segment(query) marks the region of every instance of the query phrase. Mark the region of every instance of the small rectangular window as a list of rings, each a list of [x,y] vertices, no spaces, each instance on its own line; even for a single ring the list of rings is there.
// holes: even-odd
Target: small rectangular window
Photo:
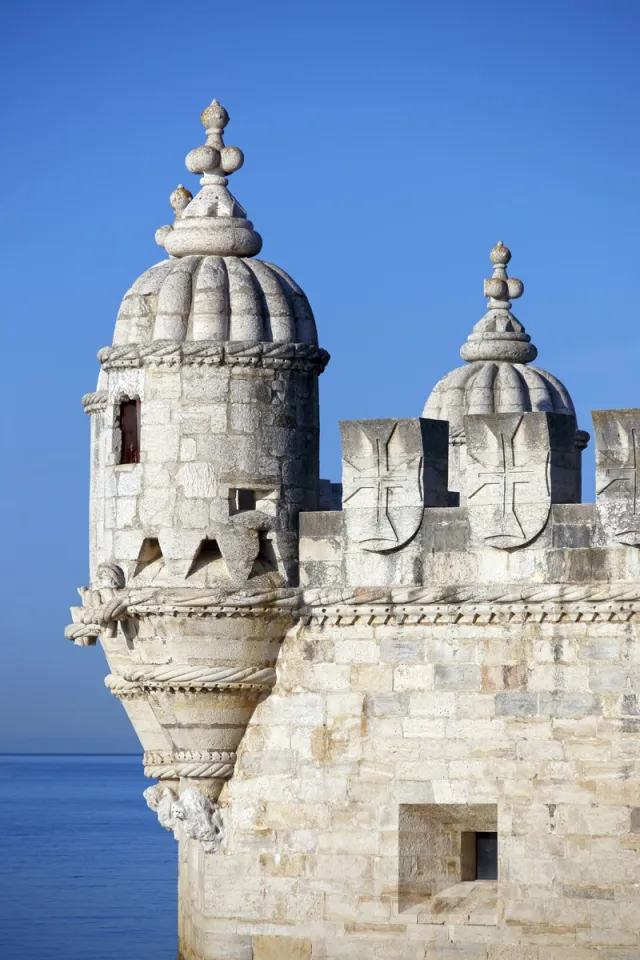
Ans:
[[[140,399],[130,399],[121,401],[119,422],[121,437],[121,443],[120,464],[126,464],[140,463]]]
[[[478,832],[475,834],[476,840],[476,879],[481,880],[497,880],[498,874],[498,837],[497,832]]]
[[[256,493],[254,490],[246,489],[238,489],[236,492],[236,504],[235,504],[237,512],[255,510],[256,506]]]
[[[461,836],[461,881],[488,880],[497,880],[498,860],[497,832],[488,832],[462,831]]]

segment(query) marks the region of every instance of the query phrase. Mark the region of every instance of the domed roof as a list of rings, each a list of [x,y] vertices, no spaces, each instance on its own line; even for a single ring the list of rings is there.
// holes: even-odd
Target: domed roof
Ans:
[[[206,144],[189,152],[185,162],[190,172],[203,174],[200,183],[202,188],[195,197],[181,185],[171,194],[170,202],[175,214],[175,222],[156,231],[156,241],[170,254],[170,258],[152,266],[127,290],[118,313],[113,343],[117,346],[155,341],[242,341],[317,344],[315,323],[309,302],[300,287],[278,266],[253,258],[261,249],[262,241],[243,209],[227,188],[228,176],[242,166],[244,159],[241,149],[224,145],[222,133],[230,117],[215,99],[200,117],[207,133]]]
[[[160,340],[292,342],[317,345],[317,338],[314,317],[306,296],[297,284],[280,268],[260,260],[228,256],[190,255],[161,261],[146,271],[125,294],[116,321],[114,345]]]
[[[558,379],[545,371],[529,364],[538,354],[522,324],[510,312],[511,300],[521,296],[525,288],[521,281],[507,276],[506,267],[511,258],[509,249],[499,242],[490,255],[494,268],[492,278],[485,281],[485,295],[489,297],[487,313],[476,325],[460,352],[469,365],[453,370],[437,383],[427,401],[423,413],[424,417],[449,420],[450,436],[455,437],[462,432],[464,414],[514,413],[534,411],[551,412],[575,416],[574,406],[568,391]]]

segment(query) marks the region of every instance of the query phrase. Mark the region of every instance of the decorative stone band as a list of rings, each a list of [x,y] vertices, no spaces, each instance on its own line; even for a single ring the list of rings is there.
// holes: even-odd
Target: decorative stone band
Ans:
[[[143,758],[144,772],[146,777],[162,780],[174,780],[182,777],[192,779],[228,779],[232,777],[237,757],[236,753],[231,751],[210,751],[206,752],[190,751],[178,751],[173,754],[167,754],[157,751],[146,751]]]
[[[597,621],[625,622],[640,617],[640,582],[608,582],[584,584],[500,584],[480,586],[466,585],[395,588],[376,588],[353,591],[343,590],[308,590],[304,592],[301,619],[305,622],[328,622],[334,625],[348,625],[364,620],[371,624],[398,623],[432,623],[436,624],[544,621],[558,622]]]
[[[95,644],[105,628],[116,621],[145,616],[175,616],[224,618],[231,617],[262,618],[275,617],[294,613],[300,605],[300,591],[295,588],[281,588],[258,591],[219,590],[214,592],[206,589],[197,590],[180,588],[162,590],[148,588],[111,590],[116,594],[101,606],[72,607],[74,622],[65,628],[65,637],[78,645],[87,646]],[[96,590],[88,592],[95,594]]]
[[[611,582],[602,583],[498,584],[481,586],[465,585],[441,585],[350,590],[309,589],[305,591],[290,588],[247,594],[207,590],[166,589],[122,590],[101,608],[81,608],[83,621],[70,624],[64,634],[79,645],[92,645],[108,623],[128,617],[164,616],[225,618],[230,617],[264,618],[289,615],[292,622],[316,620],[347,624],[356,620],[381,621],[454,623],[459,622],[489,622],[493,620],[548,619],[625,621],[640,616],[640,582]],[[118,696],[140,695],[142,688],[139,683],[119,677]]]
[[[82,402],[85,412],[89,415],[102,411],[106,409],[108,396],[106,391],[97,391],[99,392],[89,393],[82,397]]]
[[[121,368],[139,367],[145,365],[179,365],[186,364],[209,365],[235,365],[281,369],[293,369],[321,373],[331,358],[326,351],[316,346],[302,343],[239,341],[222,343],[215,341],[189,341],[183,342],[158,340],[142,343],[107,346],[98,351],[98,358],[105,370]]]
[[[182,691],[223,690],[241,689],[254,692],[258,694],[273,687],[276,681],[276,672],[274,667],[253,667],[247,668],[225,667],[191,667],[183,666],[167,667],[163,665],[129,670],[122,676],[110,674],[105,678],[105,685],[116,696],[121,699],[129,699],[140,696],[147,692],[163,690],[169,692]]]
[[[282,588],[252,593],[248,592],[200,590],[177,588],[173,590],[158,590],[137,594],[133,590],[129,595],[128,610],[130,616],[146,616],[231,617],[266,617],[280,616],[285,613],[294,613],[300,605],[301,592],[295,588]]]

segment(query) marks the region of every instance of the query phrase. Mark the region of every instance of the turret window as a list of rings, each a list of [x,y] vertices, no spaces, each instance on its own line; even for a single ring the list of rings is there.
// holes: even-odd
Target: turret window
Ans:
[[[120,464],[134,464],[140,462],[140,400],[136,399],[125,399],[121,401],[119,411],[120,447]]]
[[[256,491],[249,489],[236,489],[235,504],[236,512],[239,512],[255,510],[256,506]]]

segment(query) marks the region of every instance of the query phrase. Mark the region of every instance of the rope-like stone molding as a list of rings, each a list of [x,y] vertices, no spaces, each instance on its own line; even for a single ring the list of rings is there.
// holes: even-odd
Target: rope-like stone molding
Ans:
[[[103,629],[102,625],[94,623],[83,623],[79,622],[67,625],[64,630],[64,636],[79,646],[94,646]]]
[[[254,667],[246,668],[220,667],[151,666],[127,671],[123,676],[109,674],[105,679],[105,684],[113,695],[126,699],[142,695],[145,691],[164,690],[171,692],[178,690],[225,690],[240,689],[258,692],[271,689],[276,683],[276,670],[272,667]]]
[[[302,617],[303,622],[329,623],[335,625],[347,625],[364,621],[371,625],[379,625],[391,622],[398,624],[439,624],[553,622],[605,621],[624,622],[640,617],[640,583],[612,583],[602,584],[499,584],[474,587],[470,585],[394,588],[377,588],[349,591],[305,590]]]
[[[221,343],[214,341],[190,341],[182,342],[159,340],[144,343],[107,346],[98,351],[98,359],[106,370],[119,368],[138,367],[148,364],[161,365],[177,365],[181,364],[258,366],[273,368],[323,371],[330,358],[328,352],[314,345],[298,343],[240,341]]]
[[[539,584],[533,583],[511,584],[468,584],[400,587],[394,588],[365,588],[353,590],[334,590],[312,589],[304,590],[304,604],[306,608],[327,605],[359,606],[365,604],[436,604],[495,603],[499,604],[555,602],[568,603],[587,601],[594,603],[620,602],[625,603],[640,602],[640,582],[622,582],[608,581],[604,583],[557,583]]]
[[[106,391],[96,391],[98,392],[88,393],[82,397],[82,404],[86,413],[89,415],[102,411],[107,407],[108,396]]]
[[[232,777],[237,758],[236,752],[230,751],[178,751],[174,754],[168,754],[158,751],[146,751],[143,758],[144,775],[150,778],[162,780],[169,780],[181,778],[204,779],[209,778],[228,779]]]
[[[67,637],[81,644],[92,644],[108,623],[130,617],[209,617],[213,618],[244,617],[250,618],[287,617],[292,621],[327,620],[345,624],[359,619],[446,623],[525,619],[613,620],[624,622],[640,614],[640,582],[607,582],[582,584],[566,583],[537,584],[439,585],[385,588],[339,589],[310,589],[282,588],[257,593],[231,592],[174,588],[123,590],[101,607],[85,609],[82,622],[72,623],[65,631]],[[133,695],[135,691],[131,685],[126,692]]]
[[[145,688],[164,687],[184,687],[190,689],[204,687],[254,687],[266,689],[273,687],[276,681],[276,670],[272,667],[250,667],[246,668],[226,667],[149,666],[126,671],[123,678],[126,682],[138,684]]]

